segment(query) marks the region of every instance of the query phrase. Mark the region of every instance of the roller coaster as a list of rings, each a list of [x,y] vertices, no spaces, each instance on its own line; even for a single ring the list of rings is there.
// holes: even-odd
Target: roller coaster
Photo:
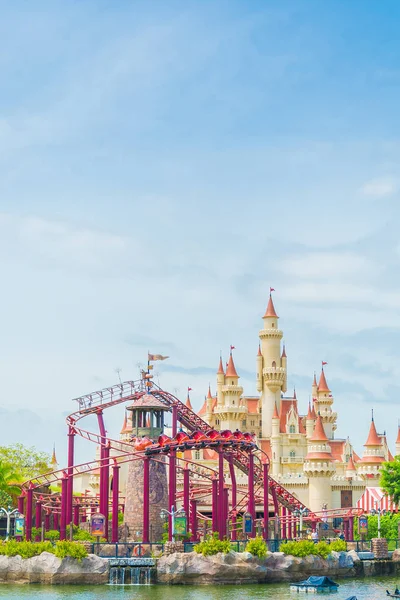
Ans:
[[[162,461],[168,465],[168,498],[169,510],[180,504],[189,518],[191,539],[196,542],[200,536],[199,519],[205,521],[207,531],[218,532],[221,539],[228,536],[235,541],[238,531],[238,517],[247,513],[251,515],[252,536],[258,527],[265,539],[269,539],[271,524],[277,537],[291,538],[296,536],[299,514],[305,514],[312,528],[326,517],[326,513],[312,513],[292,494],[269,475],[269,457],[257,447],[254,437],[250,433],[211,430],[208,424],[177,398],[144,378],[136,381],[128,381],[73,399],[78,408],[67,417],[68,461],[66,468],[47,473],[25,482],[18,500],[18,510],[25,515],[25,533],[28,540],[32,539],[32,525],[44,523],[45,529],[60,529],[60,539],[66,539],[68,524],[78,525],[99,511],[106,519],[106,538],[118,543],[118,512],[124,509],[124,497],[119,494],[119,470],[121,464],[136,461],[143,462],[143,514],[142,543],[150,543],[150,510],[149,473],[150,461]],[[147,438],[133,439],[129,441],[115,440],[107,435],[104,417],[106,409],[137,400],[148,394],[159,401],[172,415],[172,437],[162,433],[156,441]],[[99,496],[74,496],[74,477],[86,473],[92,473],[100,471]],[[75,465],[75,441],[76,435],[100,447],[100,456],[97,460]],[[218,465],[216,469],[184,457],[185,450],[212,449],[218,455]],[[97,416],[98,432],[89,431],[81,427],[82,419],[93,415]],[[329,516],[342,516],[349,524],[358,513],[356,509],[345,509]],[[236,480],[236,469],[248,477],[246,489],[239,489]],[[199,511],[199,503],[209,497],[211,504],[211,516]],[[60,492],[52,493],[43,491],[55,485],[61,488]],[[228,463],[229,481],[225,477],[225,463]],[[110,468],[113,483],[110,495]],[[107,525],[111,513],[111,528]],[[172,539],[172,528],[168,537]]]

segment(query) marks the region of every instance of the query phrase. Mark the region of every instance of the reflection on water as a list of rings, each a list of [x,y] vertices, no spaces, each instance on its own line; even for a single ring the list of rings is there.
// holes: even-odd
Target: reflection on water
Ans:
[[[262,600],[283,600],[288,599],[295,600],[321,597],[330,598],[334,600],[344,600],[353,595],[357,596],[358,600],[383,600],[386,596],[386,589],[393,591],[400,580],[392,578],[380,578],[356,580],[339,580],[340,584],[338,593],[320,596],[290,592],[288,584],[273,585],[269,584],[228,586],[102,586],[76,586],[0,585],[0,600],[126,600]]]

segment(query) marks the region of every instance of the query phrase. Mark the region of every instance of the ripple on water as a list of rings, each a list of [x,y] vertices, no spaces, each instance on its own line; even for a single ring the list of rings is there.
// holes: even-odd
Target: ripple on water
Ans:
[[[386,589],[393,590],[400,580],[384,578],[340,581],[339,593],[319,596],[290,592],[287,584],[271,585],[271,584],[228,586],[117,586],[50,586],[28,585],[23,586],[5,585],[0,585],[0,600],[167,600],[277,600],[314,598],[330,598],[334,600],[343,600],[353,595],[357,596],[358,600],[383,600],[386,596]]]

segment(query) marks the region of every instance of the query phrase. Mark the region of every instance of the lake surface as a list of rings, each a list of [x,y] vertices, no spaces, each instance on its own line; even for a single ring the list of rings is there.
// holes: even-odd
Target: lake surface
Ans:
[[[386,578],[373,578],[358,580],[341,580],[338,593],[325,595],[301,594],[290,592],[287,584],[270,584],[227,586],[83,586],[50,586],[28,585],[21,586],[13,585],[0,585],[0,600],[103,600],[254,600],[272,600],[325,598],[335,600],[344,600],[353,595],[357,596],[358,600],[378,600],[386,598],[386,589],[393,591],[396,585],[400,583],[400,579]]]

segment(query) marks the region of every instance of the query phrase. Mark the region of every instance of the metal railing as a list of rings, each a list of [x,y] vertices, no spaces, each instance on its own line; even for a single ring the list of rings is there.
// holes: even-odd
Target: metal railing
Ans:
[[[92,545],[91,552],[102,558],[139,558],[141,557],[152,558],[163,555],[164,550],[164,543],[158,543],[126,542],[111,543],[105,542],[94,542]]]

